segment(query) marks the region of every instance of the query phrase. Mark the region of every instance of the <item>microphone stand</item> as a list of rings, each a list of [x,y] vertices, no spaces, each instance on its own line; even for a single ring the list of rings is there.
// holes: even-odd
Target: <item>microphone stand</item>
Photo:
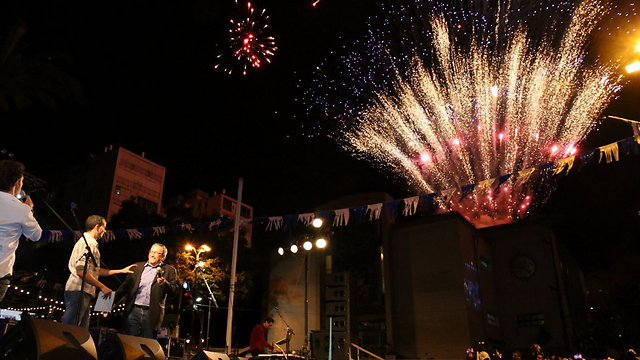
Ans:
[[[219,307],[216,300],[214,295],[206,279],[203,275],[202,273],[203,273],[202,269],[200,269],[200,275],[205,284],[210,295],[208,310],[207,329],[207,336],[205,344],[205,348],[208,349],[209,335],[210,330],[211,310],[211,301],[212,299],[217,309]]]
[[[286,352],[289,353],[290,351],[290,344],[291,336],[296,334],[292,331],[292,330],[289,325],[283,317],[279,311],[278,307],[276,307],[275,310],[278,315],[285,324],[287,326],[286,343]]]

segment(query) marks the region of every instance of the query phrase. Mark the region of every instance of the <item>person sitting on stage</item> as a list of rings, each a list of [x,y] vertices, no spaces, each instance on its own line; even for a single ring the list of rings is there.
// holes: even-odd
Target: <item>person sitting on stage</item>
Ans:
[[[257,324],[253,329],[251,333],[250,340],[250,351],[253,357],[257,357],[260,353],[265,353],[266,351],[265,347],[274,352],[274,347],[266,341],[265,331],[271,328],[274,323],[274,319],[268,316],[261,324]]]

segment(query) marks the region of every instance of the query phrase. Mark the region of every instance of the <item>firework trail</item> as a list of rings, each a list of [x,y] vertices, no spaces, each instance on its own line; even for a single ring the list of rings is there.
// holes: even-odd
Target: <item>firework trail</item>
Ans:
[[[595,125],[599,116],[621,87],[616,65],[589,65],[587,52],[588,38],[607,6],[598,0],[587,0],[580,3],[499,0],[492,2],[470,2],[458,7],[418,1],[411,5],[402,5],[390,8],[392,16],[378,19],[384,27],[369,32],[370,36],[363,45],[367,52],[352,52],[343,57],[343,74],[349,75],[349,82],[339,82],[323,73],[324,81],[310,92],[311,98],[329,114],[340,120],[340,130],[333,136],[357,157],[369,160],[383,169],[393,172],[418,193],[445,192],[472,184],[482,184],[508,174],[531,177],[531,168],[568,157],[575,153],[577,145]],[[471,220],[487,216],[508,221],[523,214],[531,203],[531,194],[514,175],[510,184],[505,184],[500,199],[491,191],[482,194],[478,191],[466,203],[446,200],[441,206],[459,211]]]
[[[277,49],[274,38],[265,34],[266,30],[268,26],[267,22],[268,18],[264,9],[258,13],[251,2],[247,2],[245,7],[240,7],[236,1],[236,5],[240,13],[241,20],[230,19],[231,27],[229,30],[230,38],[230,49],[231,53],[223,53],[218,56],[218,62],[213,68],[222,68],[230,74],[237,68],[241,68],[243,75],[246,75],[248,67],[259,68],[265,63],[270,63],[272,57]]]

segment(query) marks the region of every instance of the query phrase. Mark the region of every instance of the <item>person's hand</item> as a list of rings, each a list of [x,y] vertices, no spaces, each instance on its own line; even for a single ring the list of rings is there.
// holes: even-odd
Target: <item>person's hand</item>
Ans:
[[[163,285],[165,282],[166,284],[166,282],[165,278],[161,277],[159,277],[157,278],[157,282],[159,285]]]
[[[25,199],[24,203],[30,207],[32,210],[34,206],[34,204],[32,200],[28,194],[25,198]]]
[[[133,273],[132,269],[137,267],[137,265],[136,264],[132,264],[120,270],[121,273],[125,273],[128,274]]]
[[[103,298],[106,299],[110,297],[112,292],[113,291],[109,288],[105,286],[104,285],[101,289],[101,290],[103,293]]]

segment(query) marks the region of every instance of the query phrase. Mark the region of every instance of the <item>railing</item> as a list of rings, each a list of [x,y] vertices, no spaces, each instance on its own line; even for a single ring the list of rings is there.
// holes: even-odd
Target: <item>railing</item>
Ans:
[[[364,352],[365,353],[371,357],[377,360],[385,360],[385,359],[355,344],[351,343],[351,346],[356,349],[356,355],[355,360],[360,360],[360,352]]]

